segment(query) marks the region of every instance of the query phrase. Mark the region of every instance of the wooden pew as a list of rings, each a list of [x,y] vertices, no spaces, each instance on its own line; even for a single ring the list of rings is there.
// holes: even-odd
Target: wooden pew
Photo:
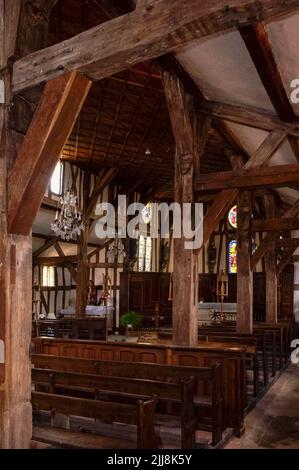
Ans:
[[[146,401],[140,400],[134,405],[87,399],[40,392],[32,392],[32,405],[34,410],[38,410],[49,411],[53,413],[61,413],[68,416],[77,416],[98,419],[107,419],[137,426],[137,448],[142,449],[152,449],[157,447],[154,424],[156,403],[157,401],[156,396]]]
[[[116,371],[117,376],[110,376],[68,372],[50,369],[44,369],[32,368],[32,381],[39,390],[41,386],[47,389],[48,392],[74,396],[81,396],[82,393],[97,399],[99,396],[101,400],[106,399],[113,401],[128,401],[144,400],[149,396],[156,396],[159,402],[170,403],[173,405],[178,405],[178,413],[174,413],[176,410],[169,414],[179,414],[181,427],[181,444],[183,449],[188,449],[195,448],[196,417],[194,403],[194,396],[195,390],[193,377],[182,379],[175,383],[170,383],[153,380],[122,377],[118,377],[120,370]],[[221,438],[221,420],[217,427],[218,434],[213,432],[213,445],[217,444]],[[145,371],[142,375],[148,375],[145,370],[147,365],[141,364]],[[123,366],[119,364],[119,369]]]
[[[259,376],[258,351],[258,339],[250,337],[240,337],[236,335],[230,336],[232,335],[224,334],[213,333],[209,334],[199,334],[198,337],[199,340],[209,342],[217,342],[221,341],[225,343],[227,342],[233,345],[236,344],[240,344],[246,347],[246,355],[247,359],[246,361],[247,369],[253,373],[253,395],[255,398],[258,394],[260,388],[259,383]]]
[[[221,377],[221,370],[219,364],[215,364],[211,367],[199,368],[173,366],[142,363],[136,363],[109,361],[96,361],[87,359],[66,357],[62,357],[43,355],[32,355],[32,363],[38,368],[44,367],[46,368],[67,371],[71,371],[83,374],[91,374],[104,377],[123,377],[130,380],[143,379],[154,381],[167,382],[170,380],[177,383],[193,376],[197,384],[196,395],[194,403],[199,415],[201,410],[210,411],[211,419],[211,424],[203,428],[212,431],[212,444],[215,445],[222,439],[222,395],[220,379]],[[190,393],[183,392],[188,395],[191,402]],[[131,387],[139,386],[138,382]],[[200,430],[201,428],[201,423],[197,423]],[[190,410],[184,414],[190,415]],[[158,392],[155,388],[151,392]],[[157,393],[161,398],[161,393]],[[174,399],[170,395],[169,399]]]
[[[223,400],[223,428],[233,428],[236,435],[241,435],[244,430],[243,418],[245,409],[247,405],[245,356],[247,350],[242,347],[231,347],[227,344],[219,345],[208,344],[193,348],[174,346],[162,344],[145,344],[75,340],[47,338],[35,338],[35,353],[48,354],[58,356],[88,358],[105,361],[118,361],[134,363],[145,362],[158,364],[199,367],[210,367],[214,364],[221,363],[221,392]]]
[[[234,330],[223,330],[221,327],[217,328],[212,328],[204,327],[199,329],[199,337],[206,337],[210,338],[215,337],[221,338],[223,342],[227,341],[230,343],[235,342],[246,345],[253,341],[256,342],[257,362],[259,357],[261,361],[261,366],[263,374],[263,385],[267,386],[269,379],[269,370],[268,363],[271,356],[267,348],[267,335],[262,331],[253,333],[252,335],[242,334],[238,333]]]
[[[233,336],[237,336],[241,337],[246,340],[247,337],[254,337],[258,338],[258,342],[259,350],[262,356],[262,360],[264,381],[264,386],[268,385],[269,377],[269,364],[271,361],[272,367],[272,376],[274,376],[276,372],[276,366],[275,368],[276,360],[276,334],[271,330],[259,329],[255,329],[251,335],[237,333],[235,329],[235,325],[223,323],[220,325],[216,324],[204,325],[200,327],[199,332],[206,334],[213,334],[216,332],[220,334],[228,334]]]

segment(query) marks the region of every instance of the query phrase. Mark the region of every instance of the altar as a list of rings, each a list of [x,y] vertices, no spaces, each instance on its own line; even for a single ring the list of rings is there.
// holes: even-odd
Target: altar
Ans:
[[[223,312],[226,319],[232,319],[235,317],[237,309],[237,303],[223,303],[221,306],[221,302],[198,302],[198,321],[200,325],[206,323],[213,321],[216,321],[217,316],[215,314],[222,311],[222,307],[223,305]]]

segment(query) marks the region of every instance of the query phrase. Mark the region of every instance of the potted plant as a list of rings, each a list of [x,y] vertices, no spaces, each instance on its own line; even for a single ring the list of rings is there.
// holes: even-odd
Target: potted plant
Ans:
[[[140,319],[140,314],[134,311],[130,311],[121,316],[120,321],[120,325],[124,328],[126,328],[126,335],[130,334],[129,333],[130,331],[132,334],[134,330],[138,330],[140,323],[141,317]]]

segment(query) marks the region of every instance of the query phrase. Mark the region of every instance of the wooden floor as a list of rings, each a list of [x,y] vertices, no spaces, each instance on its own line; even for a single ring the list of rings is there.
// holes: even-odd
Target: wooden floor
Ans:
[[[230,441],[226,447],[228,449],[299,449],[299,367],[295,365],[290,365],[272,386],[263,398],[258,403],[256,407],[249,413],[245,419],[245,433],[240,439],[234,438]]]

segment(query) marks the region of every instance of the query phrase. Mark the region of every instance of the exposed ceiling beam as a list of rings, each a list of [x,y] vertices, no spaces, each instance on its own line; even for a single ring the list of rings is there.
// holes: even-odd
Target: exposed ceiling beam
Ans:
[[[298,0],[264,0],[200,0],[185,0],[182,5],[182,0],[155,0],[143,0],[133,12],[106,22],[82,33],[72,38],[27,56],[14,63],[12,85],[14,93],[58,76],[68,71],[76,70],[98,80],[116,73],[137,63],[157,57],[173,50],[195,39],[199,39],[221,31],[225,31],[233,27],[240,27],[269,17],[294,11],[299,9]]]
[[[82,106],[91,85],[90,81],[79,73],[72,72],[47,83],[40,103],[35,113],[28,131],[19,151],[18,155],[8,179],[8,209],[9,229],[10,233],[25,235],[29,234],[35,217],[43,199],[49,180]]]
[[[254,268],[258,262],[269,250],[272,246],[273,245],[273,241],[276,240],[277,234],[278,233],[267,233],[266,235],[255,252],[252,256],[252,267]],[[298,216],[299,212],[299,199],[295,204],[285,211],[283,215],[282,214],[282,219],[292,218]]]
[[[47,240],[46,241],[43,246],[42,246],[33,253],[33,258],[37,258],[39,256],[45,251],[50,248],[56,243],[57,239],[56,236],[55,238]]]
[[[271,101],[280,119],[287,122],[299,121],[292,107],[283,82],[282,77],[271,46],[266,29],[263,23],[257,23],[243,27],[239,29],[241,35],[245,43],[255,65],[257,71]],[[298,139],[292,136],[288,139],[297,161],[299,161],[299,144]]]
[[[243,169],[235,171],[229,171],[206,174],[199,174],[196,178],[194,184],[195,191],[205,192],[206,191],[220,191],[226,189],[252,189],[270,187],[284,187],[294,183],[299,185],[299,164],[290,164],[288,165],[282,165],[260,168]]]
[[[47,240],[57,240],[57,237],[50,235],[42,234],[44,233],[33,232],[32,235],[33,238],[35,238]],[[93,248],[100,247],[101,245],[96,243],[90,242],[88,242],[88,246]],[[68,240],[64,240],[59,242],[70,244],[77,245],[77,242],[72,240],[66,241]]]
[[[263,219],[257,219],[252,221],[251,227],[253,232],[281,232],[293,230],[299,230],[299,218],[295,218]]]
[[[201,112],[216,118],[245,125],[252,128],[256,128],[268,131],[278,130],[282,131],[291,136],[299,137],[299,122],[290,123],[283,121],[273,113],[267,112],[253,107],[239,106],[218,102],[203,100],[201,103],[200,108]]]
[[[289,122],[295,121],[296,117],[288,98],[278,66],[275,59],[265,26],[261,22],[240,28],[239,29],[240,33],[244,41],[258,73],[276,112],[282,120]]]
[[[53,256],[51,257],[39,257],[35,259],[35,264],[38,265],[45,265],[49,266],[58,265],[65,265],[65,266],[70,263],[75,264],[77,264],[77,256],[66,256],[62,257],[58,256]]]
[[[210,237],[229,208],[235,202],[238,192],[236,189],[225,189],[218,195],[210,208],[204,218],[203,233],[203,242],[205,243]],[[281,143],[284,135],[280,131],[271,133],[264,141],[253,155],[246,163],[243,168],[246,169],[254,168],[254,167],[258,168],[264,165],[271,157]],[[242,162],[240,156],[239,166]]]

